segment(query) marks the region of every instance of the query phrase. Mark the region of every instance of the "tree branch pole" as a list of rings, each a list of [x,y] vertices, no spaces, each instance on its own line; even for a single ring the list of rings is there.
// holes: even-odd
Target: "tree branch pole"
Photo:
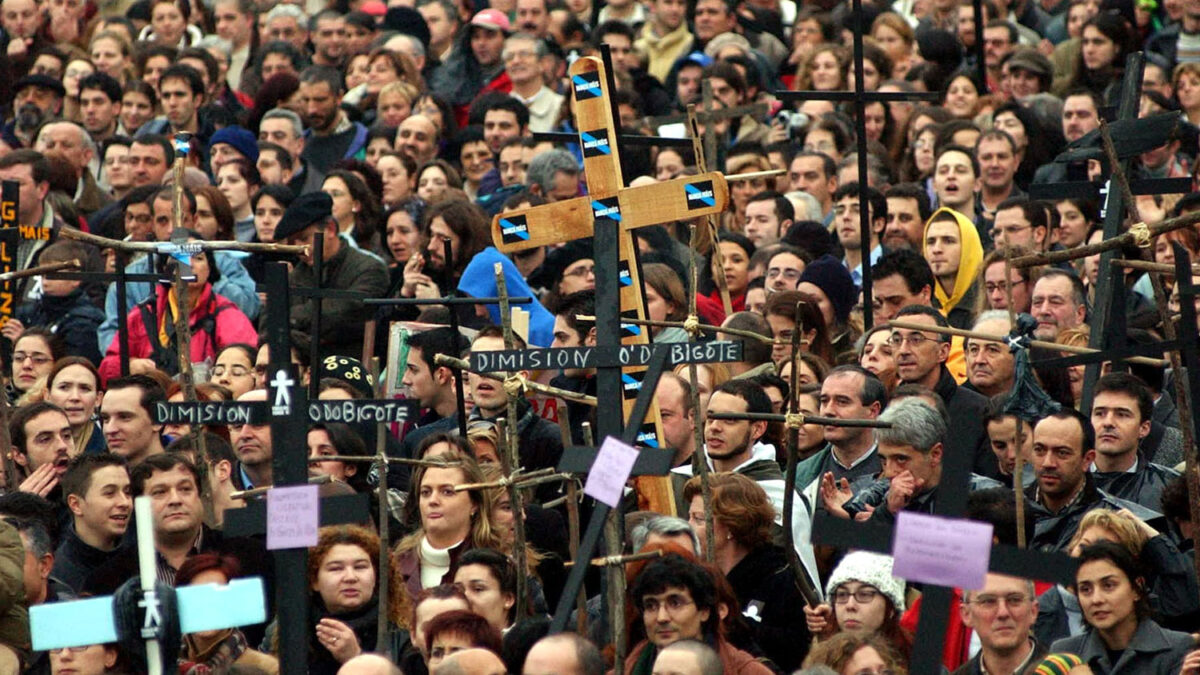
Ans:
[[[706,333],[721,333],[753,340],[767,344],[774,344],[774,339],[754,332],[740,329],[702,324],[696,324],[699,330]],[[661,321],[646,319],[622,319],[622,323],[644,326],[663,327],[671,327],[687,329],[688,325],[684,322],[672,321]],[[576,315],[576,320],[587,321],[595,321],[595,317],[587,315]]]
[[[68,228],[59,229],[59,236],[105,248],[138,253],[157,253],[163,249],[165,242],[135,242],[112,239]],[[230,241],[202,241],[194,244],[204,250],[227,250],[251,253],[267,253],[300,255],[307,252],[309,246],[294,246],[270,243],[257,243]]]
[[[376,454],[378,465],[378,482],[377,491],[380,547],[378,565],[379,574],[377,632],[376,649],[390,644],[391,628],[389,607],[390,603],[390,512],[388,496],[388,482],[389,464],[386,452],[388,425],[382,422],[377,425]],[[380,370],[379,357],[371,355],[370,360],[377,388],[380,382],[379,375]],[[377,391],[376,395],[383,393]]]
[[[191,355],[190,305],[188,287],[182,272],[183,265],[177,261],[174,267],[173,282],[176,298],[176,309],[174,319],[178,360],[179,380],[185,401],[192,402],[197,401]],[[174,182],[172,188],[172,222],[174,231],[182,232],[183,216],[183,177],[185,166],[186,154],[181,153],[175,161],[173,168]],[[207,462],[207,443],[203,425],[191,424],[189,428],[189,435],[199,457]],[[200,481],[206,521],[211,524],[217,521],[209,481]],[[170,301],[165,310],[170,311]],[[158,336],[147,336],[154,340]],[[213,344],[214,352],[218,348]]]
[[[306,459],[309,464],[331,461],[365,463],[379,462],[381,458],[376,455],[337,455],[335,456],[311,456]],[[449,463],[432,460],[392,457],[385,457],[384,461],[388,464],[396,464],[440,468],[459,466],[459,463]]]
[[[1114,238],[1061,251],[1052,251],[1044,253],[1026,255],[1012,260],[1012,266],[1019,269],[1041,265],[1068,262],[1118,248],[1136,240],[1130,232],[1126,232]],[[1192,211],[1147,227],[1150,238],[1200,223],[1200,211]]]
[[[1156,273],[1167,276],[1175,277],[1175,269],[1174,265],[1140,260],[1114,259],[1110,263],[1115,267],[1121,267],[1143,271]],[[1191,267],[1193,274],[1200,274],[1200,265],[1193,264]],[[3,275],[0,275],[0,281],[2,281]]]
[[[705,524],[705,539],[704,556],[706,561],[711,563],[715,561],[715,529],[713,519],[712,492],[704,434],[704,412],[699,402],[698,365],[694,362],[688,364],[689,381],[690,387],[688,404],[693,411],[693,422],[694,446],[691,459],[693,474],[700,477]],[[688,298],[689,305],[688,312],[689,319],[696,316],[696,301],[698,289],[698,271],[696,265],[692,265]],[[694,219],[690,225],[691,241],[696,241],[696,225]],[[694,342],[696,338],[695,332],[689,332],[688,336],[689,342]],[[691,505],[686,505],[689,511]]]
[[[1025,508],[1023,489],[1023,471],[1024,467],[1023,444],[1023,420],[1018,416],[1014,416],[1016,420],[1014,440],[1016,448],[1016,460],[1012,477],[1015,500],[1017,547],[1026,548],[1027,535],[1024,518]],[[1004,258],[1005,286],[1006,303],[1010,324],[1010,331],[1015,330],[1017,326],[1017,314],[1014,304],[1012,289],[1011,273],[1012,249],[1006,246]]]
[[[571,552],[573,562],[578,556],[578,546],[580,539],[580,525],[578,491],[576,484],[573,480],[569,485],[568,494],[573,502],[569,507],[569,514],[574,512],[574,527],[575,533],[571,536],[575,547]],[[577,632],[581,635],[588,635],[588,622],[587,601],[585,588],[581,586],[576,598],[577,624]],[[591,421],[585,421],[580,424],[585,446],[590,447],[595,447]]]
[[[66,270],[79,270],[83,268],[82,264],[78,259],[73,260],[50,263],[21,270],[0,274],[0,283]]]
[[[836,426],[858,428],[891,428],[893,424],[875,419],[834,418],[811,415],[804,415],[802,424],[818,424],[824,426]],[[788,416],[783,414],[765,413],[741,412],[739,413],[711,413],[708,419],[762,421],[788,423]]]
[[[820,602],[819,594],[815,593],[805,571],[795,547],[793,521],[798,460],[798,441],[799,427],[788,424],[787,429],[787,459],[784,479],[785,483],[782,523],[787,564],[793,576],[793,580],[809,607],[815,608]],[[789,359],[792,364],[789,387],[788,411],[792,415],[800,414],[798,402],[799,369],[795,364],[795,355],[800,351],[800,342],[804,329],[801,306],[806,304],[802,301],[797,304],[795,315],[795,327],[792,337],[792,352]]]
[[[704,134],[704,143],[702,147],[698,124],[695,115],[695,104],[689,104],[687,108],[689,130],[692,139],[696,165],[700,173],[706,172],[706,146],[713,145],[712,154],[715,154],[715,136],[711,125],[707,125]],[[694,250],[701,251],[700,245],[706,237],[711,247],[712,262],[723,271],[723,256],[718,243],[718,230],[715,215],[710,214],[704,218],[707,225],[705,237],[698,237],[693,229],[692,242]],[[720,295],[724,311],[727,316],[733,313],[731,300],[727,284],[723,274],[712,274]],[[706,110],[711,110],[711,87],[705,79],[703,83],[704,106]]]
[[[263,487],[255,488],[240,491],[235,491],[230,493],[230,498],[246,500],[257,497],[264,496],[272,489],[272,485]],[[321,485],[329,483],[333,481],[332,477],[327,474],[322,474],[317,476],[310,476],[307,481],[307,485]],[[330,461],[336,458],[332,457],[324,457],[322,461]]]
[[[515,617],[524,617],[528,603],[527,592],[527,564],[523,501],[520,489],[511,480],[507,487],[511,507],[514,514],[514,550],[513,557],[516,569],[516,590]],[[504,426],[505,452],[500,454],[504,475],[511,478],[521,470],[519,451],[519,416],[517,398],[522,392],[512,392],[505,386],[507,420]],[[507,287],[502,264],[496,262],[494,269],[505,348],[512,351],[516,347],[512,327],[511,308],[508,301]]]
[[[530,380],[524,380],[523,386],[532,390],[594,407],[598,405],[596,397],[577,393],[543,384]],[[438,353],[435,357],[435,365],[447,366],[463,372],[473,372],[479,376],[504,382],[507,378],[504,374],[491,372],[476,372],[471,367],[469,361]]]
[[[1008,336],[992,334],[975,331],[936,326],[932,326],[893,319],[887,324],[894,328],[901,328],[931,332],[939,334],[957,336],[979,340],[1006,343]],[[1039,340],[1030,340],[1029,345],[1072,354],[1090,354],[1099,353],[1099,350],[1081,346],[1075,346]],[[1129,356],[1116,359],[1132,363],[1162,367],[1168,364],[1165,360],[1138,356]]]
[[[621,566],[629,563],[660,558],[664,555],[663,549],[656,549],[654,550],[622,555],[618,555],[598,557],[591,559],[588,564],[594,566]],[[571,567],[576,564],[574,560],[564,563],[564,567]]]

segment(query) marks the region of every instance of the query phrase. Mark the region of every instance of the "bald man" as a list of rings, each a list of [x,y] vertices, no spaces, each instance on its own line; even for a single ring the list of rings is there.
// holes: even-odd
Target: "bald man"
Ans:
[[[499,656],[486,649],[472,648],[453,653],[449,656],[433,671],[432,675],[506,675],[506,668]]]
[[[660,651],[653,665],[653,675],[722,675],[723,665],[716,651],[707,645],[696,640],[681,640],[669,645]]]
[[[338,675],[403,675],[400,668],[381,655],[375,654],[363,654],[346,661],[338,671]]]
[[[574,633],[562,633],[542,638],[528,651],[521,675],[602,675],[605,671],[605,663],[594,644]]]

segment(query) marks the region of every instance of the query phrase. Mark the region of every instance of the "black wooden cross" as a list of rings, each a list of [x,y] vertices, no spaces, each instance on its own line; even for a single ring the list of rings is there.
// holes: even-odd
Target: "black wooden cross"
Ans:
[[[943,586],[925,585],[909,671],[913,673],[935,673],[940,671],[944,643],[953,593],[951,589]],[[1023,578],[1033,577],[1066,585],[1073,582],[1076,562],[1066,554],[1035,552],[1007,545],[992,546],[988,571]],[[839,547],[871,551],[891,555],[894,548],[892,527],[874,522],[853,523],[818,509],[813,524],[813,542]],[[971,456],[947,454],[943,456],[943,470],[934,507],[934,515],[961,518],[965,516],[972,463]]]
[[[1089,319],[1091,329],[1088,346],[1103,351],[1120,350],[1128,345],[1127,333],[1125,269],[1113,269],[1112,260],[1118,257],[1118,251],[1104,251],[1101,256],[1094,304]],[[1120,135],[1127,140],[1135,139],[1151,148],[1167,143],[1170,127],[1158,131],[1158,138],[1146,138],[1146,124],[1137,124],[1144,62],[1144,55],[1138,51],[1127,57],[1115,124],[1130,125],[1130,133]],[[1109,166],[1110,176],[1099,193],[1103,200],[1103,238],[1107,240],[1117,236],[1122,231],[1126,208],[1124,191],[1117,189],[1111,176],[1118,170],[1125,175],[1129,175],[1132,156],[1137,155],[1137,148],[1119,150],[1120,167]],[[1191,191],[1191,179],[1166,179],[1150,181],[1130,181],[1134,194],[1186,193]],[[1064,185],[1050,185],[1031,190],[1031,196],[1038,198],[1059,198],[1081,196],[1091,185],[1087,183],[1082,185],[1069,183]],[[1094,362],[1085,368],[1081,410],[1090,410],[1095,384],[1100,375],[1099,362]],[[1079,141],[1098,141],[1100,135],[1097,131]]]
[[[863,11],[862,0],[852,0],[853,29],[853,53],[855,82],[853,91],[775,91],[774,96],[783,101],[800,101],[815,100],[853,102],[855,107],[856,148],[858,168],[860,227],[862,246],[866,249],[863,254],[861,291],[864,305],[863,317],[864,329],[869,330],[873,323],[872,313],[869,309],[872,296],[872,281],[870,255],[871,229],[871,215],[868,194],[868,155],[865,116],[865,105],[872,102],[921,101],[937,101],[940,95],[935,92],[869,92],[864,89],[864,53],[863,36],[870,31]],[[984,64],[981,10],[981,0],[974,0],[976,44],[975,56],[979,63],[981,86],[986,87],[986,70]]]

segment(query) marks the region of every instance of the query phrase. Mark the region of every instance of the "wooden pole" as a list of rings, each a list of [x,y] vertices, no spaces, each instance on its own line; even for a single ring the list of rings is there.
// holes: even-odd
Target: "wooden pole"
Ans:
[[[587,405],[597,406],[597,397],[577,393],[525,379],[523,386],[530,389]],[[435,364],[454,368],[460,371],[473,372],[468,361],[443,354],[436,354],[435,359]],[[475,373],[480,376],[504,382],[507,378],[503,373]]]
[[[1016,447],[1016,460],[1012,477],[1015,502],[1017,547],[1026,548],[1027,535],[1024,518],[1025,508],[1023,489],[1023,472],[1024,468],[1023,445],[1023,420],[1018,416],[1014,416],[1016,421],[1015,428],[1014,442]],[[1004,258],[1006,304],[1010,323],[1010,331],[1017,328],[1017,319],[1012,292],[1011,271],[1012,251],[1011,247],[1006,247]]]
[[[711,125],[706,125],[703,137],[704,144],[702,148],[698,125],[695,115],[695,104],[688,104],[688,123],[693,142],[693,147],[697,169],[702,173],[706,172],[706,156],[716,156],[716,140]],[[723,269],[723,256],[718,243],[718,229],[715,215],[708,215],[705,219],[707,230],[703,238],[698,238],[695,229],[692,230],[692,243],[695,250],[702,251],[699,245],[706,240],[711,246],[712,261],[717,267]],[[726,316],[733,313],[731,301],[726,281],[722,273],[712,274],[720,295]],[[704,110],[711,110],[711,87],[706,80],[704,86]]]
[[[527,565],[523,502],[521,492],[515,483],[510,482],[507,489],[514,516],[514,550],[513,555],[517,576],[515,616],[524,618],[527,605]],[[520,470],[519,441],[519,419],[517,398],[522,392],[512,392],[505,386],[508,418],[504,426],[505,450],[500,457],[505,476],[511,477]],[[502,264],[496,263],[494,267],[505,348],[509,350],[515,349],[515,341],[512,329],[511,310],[508,301],[507,287]]]
[[[795,547],[793,524],[793,514],[798,464],[798,426],[794,424],[787,424],[787,460],[785,472],[785,486],[782,520],[787,563],[797,587],[809,607],[815,608],[821,601],[820,594],[815,590],[804,569]],[[799,352],[801,336],[805,333],[801,308],[806,302],[800,301],[797,305],[795,315],[795,326],[792,338],[792,354],[790,358],[793,365],[790,376],[788,410],[790,415],[800,415],[798,400],[799,370],[795,363],[795,355]]]
[[[699,403],[698,365],[693,362],[688,365],[690,388],[689,405],[694,412],[694,447],[691,459],[693,474],[700,477],[706,529],[704,555],[706,561],[712,563],[715,559],[715,533],[712,504],[712,493],[704,435],[705,413]],[[688,319],[696,320],[696,300],[698,288],[698,272],[694,264],[690,276]],[[691,239],[696,240],[696,225],[694,221],[690,224]],[[689,341],[694,342],[696,337],[695,332],[689,332]],[[689,510],[691,505],[685,505]]]

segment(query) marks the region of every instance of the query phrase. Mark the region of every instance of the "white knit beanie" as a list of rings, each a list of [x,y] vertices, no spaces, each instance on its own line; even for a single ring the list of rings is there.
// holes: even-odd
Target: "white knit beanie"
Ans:
[[[834,570],[826,585],[826,597],[831,600],[835,589],[848,581],[855,581],[874,587],[891,600],[897,612],[902,612],[906,609],[905,598],[905,582],[893,575],[893,557],[864,551],[854,551],[846,555]]]

